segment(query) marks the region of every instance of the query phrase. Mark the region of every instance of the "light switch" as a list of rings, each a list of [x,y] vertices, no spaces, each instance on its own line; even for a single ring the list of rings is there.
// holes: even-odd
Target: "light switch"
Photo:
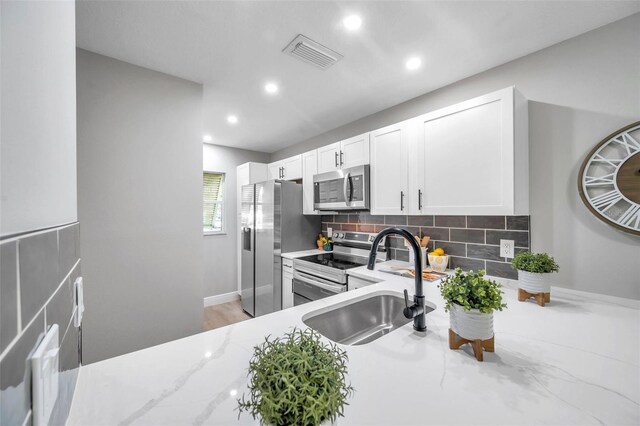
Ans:
[[[59,367],[59,327],[55,323],[49,330],[40,344],[32,357],[32,391],[33,399],[32,403],[34,426],[42,426],[48,424],[54,406],[58,395]]]

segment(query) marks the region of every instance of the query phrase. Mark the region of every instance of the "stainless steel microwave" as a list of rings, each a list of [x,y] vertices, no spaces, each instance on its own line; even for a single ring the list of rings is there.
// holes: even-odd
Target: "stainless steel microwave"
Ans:
[[[319,210],[335,211],[348,210],[369,210],[369,196],[370,184],[369,165],[360,166],[314,175],[313,181],[314,189],[314,209]]]

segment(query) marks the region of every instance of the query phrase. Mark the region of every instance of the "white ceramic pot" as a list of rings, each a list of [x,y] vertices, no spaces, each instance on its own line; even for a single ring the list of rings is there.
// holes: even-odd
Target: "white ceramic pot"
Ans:
[[[469,311],[465,311],[460,305],[453,304],[449,312],[451,329],[462,338],[470,340],[486,340],[494,337],[493,324],[493,313],[481,313],[478,309],[473,309]]]
[[[519,288],[523,289],[529,293],[535,294],[540,293],[550,293],[550,277],[551,273],[533,273],[525,271],[518,270],[518,274]]]

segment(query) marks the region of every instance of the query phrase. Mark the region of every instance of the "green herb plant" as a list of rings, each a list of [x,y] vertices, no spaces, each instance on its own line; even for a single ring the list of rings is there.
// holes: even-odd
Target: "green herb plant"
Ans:
[[[501,285],[494,281],[484,278],[485,271],[481,270],[477,272],[471,271],[464,273],[460,268],[456,268],[454,274],[447,277],[438,286],[445,301],[445,311],[449,311],[454,304],[460,306],[466,311],[473,309],[477,309],[483,313],[490,313],[496,310],[501,311],[508,306],[502,302],[502,298]]]
[[[522,252],[516,255],[512,261],[512,267],[518,270],[534,273],[548,273],[557,272],[559,269],[559,265],[555,262],[554,258],[545,253],[540,253]]]
[[[255,419],[259,418],[262,425],[318,425],[327,420],[334,422],[338,416],[342,417],[347,398],[354,392],[352,386],[346,384],[347,366],[348,358],[346,352],[333,343],[324,343],[318,333],[311,329],[302,330],[295,328],[283,337],[272,339],[268,335],[264,342],[254,348],[254,353],[249,365],[249,396],[238,400],[239,415],[246,410]]]

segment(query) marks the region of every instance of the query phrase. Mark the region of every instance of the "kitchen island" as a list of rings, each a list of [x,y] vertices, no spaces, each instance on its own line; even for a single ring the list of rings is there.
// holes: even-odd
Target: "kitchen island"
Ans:
[[[532,302],[518,302],[515,289],[504,287],[504,298],[509,308],[495,314],[495,353],[485,353],[484,362],[477,362],[468,346],[455,351],[448,348],[449,319],[436,283],[424,282],[426,299],[437,307],[426,319],[427,333],[414,332],[411,322],[370,343],[359,346],[343,346],[349,357],[349,379],[355,390],[338,425],[467,424],[640,424],[640,308],[638,301],[552,288],[551,304],[543,308]],[[236,399],[246,391],[247,367],[255,346],[268,335],[278,336],[295,326],[305,328],[302,317],[309,312],[381,291],[414,292],[413,280],[379,272],[386,264],[379,264],[374,272],[363,267],[351,270],[351,274],[385,281],[367,287],[82,367],[68,425],[144,425],[258,424],[247,412],[238,417]]]

